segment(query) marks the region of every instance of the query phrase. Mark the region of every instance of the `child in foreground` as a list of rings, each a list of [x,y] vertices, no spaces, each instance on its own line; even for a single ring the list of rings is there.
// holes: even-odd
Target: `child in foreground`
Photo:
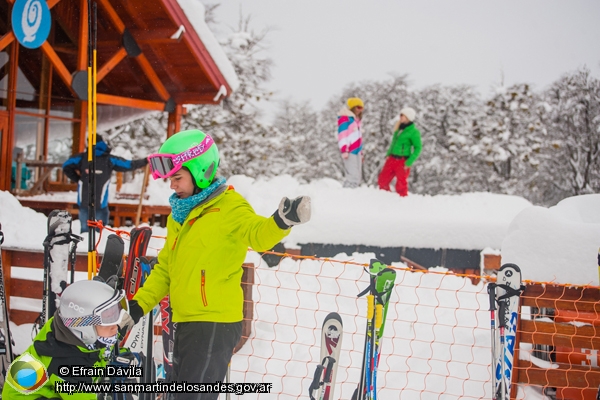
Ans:
[[[110,359],[113,348],[117,341],[118,325],[124,323],[127,317],[128,306],[124,291],[114,289],[103,282],[92,280],[76,281],[66,288],[61,297],[60,305],[54,316],[47,321],[28,349],[11,364],[2,393],[2,399],[52,399],[97,400],[97,393],[67,393],[66,383],[77,385],[81,382],[90,383],[98,382],[98,378],[83,376],[68,376],[72,366],[88,368],[105,368]]]

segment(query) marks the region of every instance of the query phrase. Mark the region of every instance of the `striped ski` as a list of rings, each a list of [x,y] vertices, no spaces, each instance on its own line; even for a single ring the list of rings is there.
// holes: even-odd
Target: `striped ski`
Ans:
[[[494,394],[493,398],[496,400],[506,400],[510,399],[517,326],[519,310],[519,302],[521,293],[525,288],[522,284],[521,270],[516,264],[503,264],[500,269],[497,276],[497,282],[490,285],[495,285],[495,300],[498,306],[497,319],[497,325],[498,329],[495,335],[495,342],[493,346],[494,352]]]

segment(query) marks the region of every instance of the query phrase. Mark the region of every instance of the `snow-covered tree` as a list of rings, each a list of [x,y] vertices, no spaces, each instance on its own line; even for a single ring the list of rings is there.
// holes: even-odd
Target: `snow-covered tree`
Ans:
[[[321,171],[328,171],[331,166],[330,161],[326,155],[326,145],[317,137],[318,115],[310,106],[308,102],[296,103],[290,100],[285,100],[280,103],[280,108],[276,115],[274,123],[275,140],[279,144],[277,154],[271,155],[271,172],[275,175],[290,174],[302,181],[309,181],[315,178],[324,176]]]
[[[416,124],[422,135],[423,151],[411,171],[410,192],[426,194],[455,193],[467,191],[487,190],[487,180],[473,147],[479,134],[479,128],[477,120],[481,113],[481,100],[472,87],[463,85],[451,86],[434,85],[424,88],[415,94],[415,108],[417,112]]]
[[[492,167],[490,177],[496,191],[512,194],[524,195],[524,192],[535,191],[537,182],[539,178],[539,167],[543,157],[542,149],[546,140],[546,129],[541,119],[545,109],[542,105],[540,95],[533,92],[529,84],[518,84],[508,87],[497,87],[494,96],[485,103],[485,117],[481,120],[482,134],[476,148],[485,162]]]
[[[567,74],[555,82],[546,93],[546,100],[550,109],[546,121],[547,128],[552,141],[549,147],[549,156],[546,165],[547,177],[552,177],[551,182],[554,187],[553,201],[557,201],[564,197],[589,193],[595,193],[600,192],[600,81],[591,76],[589,69],[582,69],[575,72]]]
[[[131,155],[132,158],[141,158],[145,157],[149,154],[156,153],[162,144],[166,140],[167,122],[167,113],[155,112],[142,118],[107,130],[101,133],[106,142],[120,155],[127,156]]]

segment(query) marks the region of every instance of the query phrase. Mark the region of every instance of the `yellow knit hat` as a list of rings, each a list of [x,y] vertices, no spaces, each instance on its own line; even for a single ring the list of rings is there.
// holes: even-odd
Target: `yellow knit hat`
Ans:
[[[353,98],[349,98],[347,101],[347,105],[350,110],[355,107],[358,106],[363,107],[364,109],[364,104],[362,100],[360,98],[354,97]]]

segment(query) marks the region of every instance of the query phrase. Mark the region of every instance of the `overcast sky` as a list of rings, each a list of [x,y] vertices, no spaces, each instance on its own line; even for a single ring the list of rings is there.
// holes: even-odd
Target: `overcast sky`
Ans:
[[[222,0],[216,16],[219,23],[236,27],[241,8],[244,15],[251,15],[253,29],[271,28],[266,55],[274,61],[273,78],[268,86],[277,92],[279,97],[310,101],[317,110],[349,83],[364,80],[383,80],[391,73],[407,74],[414,88],[420,88],[434,83],[475,85],[484,96],[503,79],[506,85],[525,81],[543,89],[563,74],[586,65],[596,77],[600,78],[600,0],[503,0],[499,1],[459,0],[447,1],[361,0]]]

